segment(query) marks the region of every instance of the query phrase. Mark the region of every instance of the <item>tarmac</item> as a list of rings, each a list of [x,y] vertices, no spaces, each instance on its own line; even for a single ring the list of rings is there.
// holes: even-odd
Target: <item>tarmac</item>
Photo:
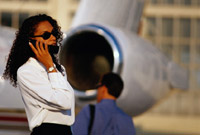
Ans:
[[[137,135],[200,135],[200,116],[171,115],[169,115],[145,113],[145,114],[135,117],[133,119],[136,129]],[[15,125],[11,126],[0,126],[0,135],[30,135],[30,131],[28,129],[27,125],[21,125],[23,126],[18,125]]]

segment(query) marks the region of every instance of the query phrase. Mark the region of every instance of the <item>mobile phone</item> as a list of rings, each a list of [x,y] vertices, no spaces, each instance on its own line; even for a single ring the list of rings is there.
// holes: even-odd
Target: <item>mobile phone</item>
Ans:
[[[30,39],[29,38],[29,42],[31,42],[35,47],[36,45],[36,40]]]
[[[29,39],[29,43],[30,41],[36,49],[36,40],[32,39]],[[43,44],[44,49],[45,48],[45,44]]]
[[[53,45],[48,45],[48,47],[49,53],[53,54],[57,54],[59,51],[59,46],[55,45],[57,46]],[[36,46],[36,40],[32,39],[29,39],[29,43],[30,41],[34,46],[35,48]],[[43,44],[43,48],[45,48],[45,44]]]

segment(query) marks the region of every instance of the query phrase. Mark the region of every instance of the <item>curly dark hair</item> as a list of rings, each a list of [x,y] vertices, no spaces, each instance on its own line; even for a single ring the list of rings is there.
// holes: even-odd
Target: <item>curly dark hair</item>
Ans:
[[[35,55],[28,44],[29,44],[29,38],[33,36],[36,29],[39,23],[44,21],[48,21],[53,27],[56,34],[55,35],[57,44],[60,45],[63,38],[62,36],[63,34],[61,31],[61,27],[59,26],[58,25],[56,20],[55,20],[51,17],[45,14],[41,14],[33,16],[32,16],[28,18],[24,21],[22,25],[16,33],[16,37],[14,41],[11,49],[9,55],[7,62],[6,67],[3,74],[3,78],[11,81],[9,82],[15,87],[17,87],[17,72],[18,68],[22,65],[31,57],[35,57]],[[58,60],[57,56],[51,55],[52,57],[52,59],[55,64],[57,69],[58,69],[62,74],[63,70],[61,66],[58,62]]]

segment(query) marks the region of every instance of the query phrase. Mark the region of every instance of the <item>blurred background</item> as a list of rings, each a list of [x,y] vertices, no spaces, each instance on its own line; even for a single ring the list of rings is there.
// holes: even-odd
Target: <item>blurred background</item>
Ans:
[[[137,131],[137,135],[200,135],[200,0],[146,0],[141,21],[141,27],[139,32],[140,36],[150,41],[166,55],[170,59],[189,71],[189,90],[185,91],[174,90],[150,110],[143,114],[133,118]],[[78,7],[80,0],[0,0],[0,25],[15,29],[19,28],[22,23],[27,17],[40,13],[45,13],[51,16],[57,20],[63,31],[67,32],[70,28],[74,16]],[[5,127],[0,127],[0,135],[28,135],[29,133],[27,126],[24,126],[24,128],[16,129],[17,128],[9,129]]]

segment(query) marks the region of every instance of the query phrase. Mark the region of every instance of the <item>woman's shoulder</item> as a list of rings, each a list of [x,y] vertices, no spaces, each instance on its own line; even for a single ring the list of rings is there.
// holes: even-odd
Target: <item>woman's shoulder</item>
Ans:
[[[17,73],[17,75],[22,74],[26,72],[28,73],[28,72],[32,73],[34,71],[34,67],[29,64],[26,63],[24,64],[18,68]]]
[[[26,72],[28,73],[29,71],[31,73],[35,71],[37,68],[38,67],[34,66],[34,60],[31,60],[34,58],[29,58],[29,60],[19,67],[17,71],[17,74],[20,74]]]

